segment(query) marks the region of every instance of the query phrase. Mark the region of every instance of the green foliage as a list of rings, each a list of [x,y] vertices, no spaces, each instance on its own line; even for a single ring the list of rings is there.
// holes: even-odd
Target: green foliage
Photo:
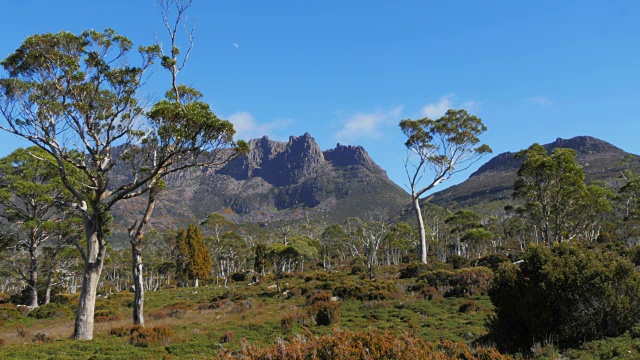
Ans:
[[[267,265],[268,256],[267,251],[267,246],[259,242],[255,247],[255,248],[254,271],[259,274],[263,274]]]
[[[445,297],[464,297],[482,295],[486,295],[494,276],[493,272],[489,269],[484,267],[470,267],[451,271],[442,269],[423,273],[420,277],[421,282],[414,285],[414,290],[418,290],[428,286],[436,288],[438,292],[443,293]]]
[[[176,275],[184,281],[200,279],[204,280],[208,279],[212,265],[212,261],[203,239],[201,235],[199,227],[195,225],[190,225],[188,230],[179,229],[176,239]]]
[[[599,339],[606,336],[617,336],[630,329],[640,318],[640,278],[633,265],[626,259],[613,252],[597,252],[584,249],[578,245],[558,244],[552,247],[532,246],[525,250],[521,265],[504,264],[499,269],[489,294],[496,309],[496,315],[490,324],[493,338],[502,348],[514,351],[529,348],[534,342],[549,339],[563,347],[576,345],[586,340]]]
[[[590,230],[602,216],[610,211],[609,199],[614,196],[610,191],[596,185],[586,185],[585,180],[585,175],[575,160],[576,152],[571,149],[556,148],[549,156],[546,149],[540,145],[534,143],[531,147],[516,154],[516,156],[525,159],[518,171],[518,178],[515,183],[513,197],[524,201],[524,205],[516,211],[521,215],[525,217],[534,227],[540,239],[548,244],[574,238],[580,235],[584,238],[591,234]],[[585,238],[590,241],[595,239]]]
[[[489,254],[477,260],[475,263],[476,266],[481,266],[486,267],[490,269],[495,272],[501,264],[506,262],[510,262],[510,260],[507,256],[500,254]]]
[[[459,269],[464,268],[470,266],[470,262],[466,257],[458,255],[453,255],[448,257],[446,263],[451,265],[454,269]]]
[[[205,280],[208,279],[212,265],[212,260],[205,245],[198,226],[194,225],[190,225],[187,234],[187,240],[189,249],[190,263],[188,274],[191,279],[201,279]]]
[[[20,319],[22,315],[17,309],[15,305],[8,303],[10,304],[4,304],[0,305],[0,320],[5,321],[12,321]]]
[[[30,312],[28,316],[37,319],[47,319],[64,318],[69,317],[72,313],[71,309],[67,306],[55,303],[48,304],[42,305],[34,309]]]

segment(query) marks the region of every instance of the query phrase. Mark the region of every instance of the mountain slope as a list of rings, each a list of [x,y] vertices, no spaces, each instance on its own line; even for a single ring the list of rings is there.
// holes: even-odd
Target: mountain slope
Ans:
[[[329,221],[342,221],[349,216],[362,216],[369,212],[387,208],[390,214],[409,202],[409,195],[389,179],[385,171],[375,164],[363,147],[338,145],[333,149],[322,151],[312,137],[308,133],[298,137],[291,136],[288,142],[277,142],[265,137],[249,141],[250,152],[245,156],[231,162],[220,170],[192,168],[166,177],[167,189],[162,192],[152,220],[153,227],[163,229],[174,228],[190,222],[201,220],[213,212],[221,212],[229,219],[236,222],[256,222],[263,223],[300,218],[307,215]],[[121,233],[128,220],[139,216],[144,205],[144,198],[124,201],[114,212],[114,219]]]
[[[517,170],[522,162],[514,158],[515,153],[507,152],[495,156],[482,166],[465,181],[433,194],[430,202],[440,206],[456,208],[471,208],[481,213],[490,214],[500,212],[503,206],[511,200]],[[571,148],[577,152],[576,160],[585,173],[588,182],[597,181],[603,181],[612,184],[619,178],[622,170],[629,169],[640,172],[640,156],[628,153],[606,142],[593,137],[585,136],[579,136],[569,139],[558,138],[555,142],[543,145],[549,152],[556,148]]]

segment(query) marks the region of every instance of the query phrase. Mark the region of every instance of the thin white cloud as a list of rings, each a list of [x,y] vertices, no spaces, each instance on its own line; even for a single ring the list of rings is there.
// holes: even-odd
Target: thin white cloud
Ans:
[[[480,109],[484,102],[479,101],[469,100],[463,102],[459,104],[453,101],[454,97],[454,94],[447,94],[449,95],[442,96],[437,102],[433,103],[429,103],[423,106],[420,112],[421,116],[424,116],[433,119],[437,119],[445,115],[446,112],[451,109],[464,109],[470,112],[476,112]]]
[[[428,117],[432,119],[436,119],[442,117],[446,112],[448,110],[452,108],[452,101],[453,95],[452,94],[441,97],[438,102],[426,104],[421,110],[421,115]]]
[[[236,138],[247,140],[267,136],[274,137],[279,130],[286,129],[293,121],[289,119],[282,119],[260,124],[250,112],[238,112],[229,116],[228,119],[234,126],[236,133]]]
[[[461,104],[461,108],[466,110],[470,112],[478,112],[484,103],[485,102],[481,102],[470,100],[471,101],[466,101]]]
[[[548,98],[544,96],[535,96],[528,99],[527,98],[527,102],[532,104],[537,105],[544,107],[548,107],[553,105],[553,101]]]
[[[384,127],[398,122],[403,106],[398,106],[386,112],[382,111],[377,111],[369,113],[356,113],[344,120],[343,127],[334,135],[340,142],[352,142],[360,138],[377,139],[382,138],[384,134]]]
[[[233,45],[233,46],[236,50],[239,49],[239,45],[236,43],[231,44]]]

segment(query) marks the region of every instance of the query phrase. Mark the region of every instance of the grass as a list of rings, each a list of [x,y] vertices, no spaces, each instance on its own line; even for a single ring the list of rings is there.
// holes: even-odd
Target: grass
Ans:
[[[228,287],[210,285],[198,288],[178,288],[146,293],[145,314],[148,333],[155,327],[168,330],[173,335],[148,344],[143,341],[132,342],[130,335],[132,294],[127,292],[113,294],[107,299],[99,299],[98,306],[105,313],[114,314],[107,323],[96,323],[93,342],[72,342],[73,316],[51,319],[37,319],[25,316],[11,321],[0,321],[0,358],[15,359],[200,359],[216,357],[226,350],[239,351],[244,343],[261,348],[275,346],[282,340],[295,343],[300,336],[314,338],[336,333],[336,329],[365,333],[375,331],[397,335],[410,334],[430,343],[450,342],[469,345],[487,333],[485,326],[487,316],[493,314],[493,307],[487,296],[438,298],[434,301],[421,299],[417,294],[403,289],[410,289],[416,279],[399,279],[388,276],[385,281],[395,281],[399,292],[379,292],[377,300],[339,300],[339,323],[319,327],[308,314],[310,304],[309,297],[322,289],[329,291],[347,283],[361,284],[363,289],[371,284],[357,275],[331,274],[311,272],[289,275],[282,280],[283,291],[293,289],[294,296],[287,297],[267,287],[274,281],[265,281],[257,286],[231,282]],[[572,359],[590,358],[609,359],[639,358],[640,354],[640,327],[622,337],[586,343],[581,348],[563,351],[562,357]],[[552,359],[560,357],[560,353],[553,345],[544,343],[533,349],[533,359]],[[74,308],[78,298],[72,296],[69,308]],[[120,336],[108,334],[121,328]]]
[[[0,323],[0,338],[4,344],[0,349],[0,358],[25,359],[87,358],[104,359],[135,358],[201,358],[213,356],[222,349],[239,349],[242,340],[260,346],[274,345],[280,339],[292,339],[297,335],[318,336],[330,333],[337,327],[358,332],[371,329],[393,333],[414,333],[429,341],[444,339],[467,343],[486,333],[484,322],[487,315],[493,312],[487,296],[474,298],[481,310],[465,314],[457,310],[465,299],[447,298],[437,302],[417,299],[413,293],[396,294],[390,299],[365,301],[351,300],[340,301],[340,323],[327,326],[318,326],[306,316],[309,306],[305,295],[286,298],[268,288],[272,280],[257,286],[249,286],[245,283],[232,283],[227,287],[208,286],[197,288],[178,288],[146,293],[145,314],[147,327],[164,326],[171,328],[175,334],[164,346],[134,347],[128,336],[120,337],[108,334],[112,328],[130,326],[132,294],[125,292],[113,295],[107,300],[98,300],[105,312],[116,314],[117,320],[96,324],[93,342],[75,342],[70,339],[73,329],[73,317],[38,320],[28,317]],[[306,274],[299,274],[283,279],[283,290],[298,288],[308,293],[318,287],[330,288],[332,279],[345,280],[344,276],[334,278],[326,274],[316,277],[312,271]],[[230,301],[218,308],[208,308],[212,300],[228,297]],[[295,314],[292,327],[284,328],[281,321],[286,314]],[[46,343],[33,343],[34,335],[44,333],[53,341]],[[396,280],[400,288],[407,288],[410,280]],[[351,274],[346,280],[357,282],[365,281]],[[16,326],[24,328],[19,336]],[[228,342],[221,342],[226,333]],[[235,333],[235,337],[228,337],[229,332]]]

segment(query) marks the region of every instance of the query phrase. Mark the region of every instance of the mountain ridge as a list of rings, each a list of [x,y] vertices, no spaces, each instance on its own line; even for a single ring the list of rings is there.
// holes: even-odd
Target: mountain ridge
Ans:
[[[160,195],[151,223],[155,229],[168,229],[198,221],[215,212],[224,214],[230,221],[241,222],[267,223],[292,220],[305,216],[312,216],[328,222],[341,221],[350,216],[363,216],[370,212],[385,210],[389,216],[409,202],[409,194],[389,179],[386,172],[372,160],[363,147],[337,144],[335,148],[322,151],[316,141],[308,132],[300,136],[291,136],[287,142],[273,141],[266,136],[248,141],[250,150],[248,154],[232,161],[221,169],[193,168],[170,175],[165,180],[168,186]],[[137,217],[144,205],[144,199],[125,200],[115,208],[114,219],[122,233],[128,219]]]
[[[501,211],[501,204],[510,201],[517,170],[523,161],[515,158],[515,152],[504,152],[490,159],[469,176],[467,180],[434,193],[430,195],[431,202],[440,206],[452,208],[471,208],[482,213]],[[585,173],[588,182],[603,181],[612,185],[619,176],[621,171],[626,169],[640,171],[640,156],[629,153],[603,140],[590,136],[583,135],[566,139],[558,138],[553,142],[543,145],[549,153],[556,148],[569,148],[576,151],[576,160]]]

